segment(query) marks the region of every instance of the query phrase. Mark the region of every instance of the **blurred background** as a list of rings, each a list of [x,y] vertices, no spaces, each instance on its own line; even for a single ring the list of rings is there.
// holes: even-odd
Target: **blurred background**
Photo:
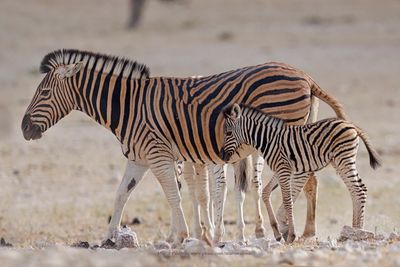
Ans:
[[[106,234],[108,216],[112,213],[114,196],[126,163],[114,136],[82,114],[74,112],[44,134],[43,139],[26,143],[19,128],[23,114],[43,76],[38,71],[41,59],[52,50],[63,48],[75,48],[128,57],[149,65],[152,76],[185,76],[213,74],[240,67],[271,61],[282,61],[308,72],[320,86],[339,99],[351,119],[368,133],[374,145],[382,155],[384,166],[377,171],[370,170],[365,147],[360,145],[358,166],[369,190],[365,226],[369,230],[385,233],[400,227],[400,168],[400,82],[400,2],[396,0],[339,0],[335,1],[301,0],[290,1],[274,0],[185,0],[169,1],[147,0],[137,1],[141,12],[138,20],[132,19],[132,3],[128,0],[68,0],[1,0],[0,5],[0,236],[17,246],[41,246],[55,243],[70,244],[78,240],[99,241]],[[134,191],[125,211],[124,222],[129,223],[137,216],[142,223],[133,227],[142,242],[164,238],[169,229],[169,211],[162,189],[150,173]],[[352,209],[349,194],[331,167],[318,173],[320,183],[317,216],[318,238],[336,237],[344,224],[351,224]],[[236,214],[234,193],[229,189],[225,217],[228,222],[226,239],[234,239]],[[245,202],[246,232],[249,237],[254,231],[254,203],[249,195]],[[300,235],[304,226],[305,201],[302,195],[295,207],[296,230]],[[191,223],[191,205],[184,185],[183,200],[187,221]],[[329,108],[321,104],[319,118],[334,116]],[[272,237],[266,212],[263,206],[267,236]],[[277,191],[274,196],[275,205],[279,205],[280,195]],[[230,169],[229,188],[233,185]],[[265,169],[265,175],[270,176],[270,172]]]

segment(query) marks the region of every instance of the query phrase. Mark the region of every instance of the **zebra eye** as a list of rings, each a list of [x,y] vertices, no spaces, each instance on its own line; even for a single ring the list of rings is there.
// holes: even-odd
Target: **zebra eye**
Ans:
[[[227,135],[231,135],[232,134],[232,130],[227,130],[226,133]]]
[[[39,94],[44,97],[48,97],[49,96],[51,92],[50,89],[42,89],[41,93]]]

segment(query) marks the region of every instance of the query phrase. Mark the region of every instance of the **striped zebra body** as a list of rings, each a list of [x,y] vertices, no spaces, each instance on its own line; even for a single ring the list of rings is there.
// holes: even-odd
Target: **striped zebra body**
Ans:
[[[371,146],[365,134],[358,127],[347,121],[335,118],[322,120],[315,123],[299,126],[286,125],[283,120],[271,117],[261,111],[247,107],[241,108],[236,104],[226,109],[224,146],[221,152],[225,160],[229,160],[237,148],[243,144],[253,146],[262,154],[267,164],[274,173],[272,180],[263,190],[263,199],[267,207],[272,228],[277,239],[282,238],[270,202],[270,194],[272,190],[278,183],[281,187],[284,204],[289,223],[288,236],[287,241],[292,242],[295,238],[293,223],[292,203],[303,187],[308,178],[308,174],[319,170],[331,163],[345,183],[351,195],[353,203],[353,227],[359,228],[363,227],[367,187],[362,182],[356,167],[356,158],[360,136],[364,142],[369,154],[371,167],[376,168],[380,164],[376,153]]]
[[[146,66],[125,59],[75,50],[59,50],[46,55],[41,64],[41,72],[46,74],[27,109],[21,125],[24,136],[27,140],[40,138],[45,131],[73,110],[82,111],[112,132],[121,143],[122,150],[128,161],[125,173],[117,193],[114,212],[110,225],[108,237],[112,236],[118,230],[123,209],[132,191],[150,168],[162,186],[172,210],[172,224],[178,234],[176,240],[178,242],[187,236],[188,232],[181,205],[181,201],[175,177],[175,161],[180,160],[201,164],[221,164],[225,162],[219,157],[219,149],[223,141],[223,117],[219,114],[226,106],[235,102],[242,102],[284,119],[289,123],[301,125],[307,120],[312,97],[317,97],[328,103],[341,118],[345,116],[338,102],[321,90],[307,74],[281,63],[268,63],[256,66],[247,67],[210,76],[198,78],[149,77],[149,71]],[[227,189],[221,184],[217,198]],[[222,224],[222,217],[217,217],[216,222],[217,226]],[[239,153],[238,157],[243,157],[251,152]],[[223,212],[223,207],[218,207],[218,212]]]

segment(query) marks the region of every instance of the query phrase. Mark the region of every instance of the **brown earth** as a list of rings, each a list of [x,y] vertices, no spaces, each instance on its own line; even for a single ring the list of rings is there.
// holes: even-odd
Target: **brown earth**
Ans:
[[[172,76],[204,75],[268,61],[283,61],[306,71],[327,91],[338,98],[353,121],[368,133],[373,144],[382,156],[384,166],[377,171],[370,170],[365,147],[360,147],[358,167],[369,190],[366,217],[366,229],[386,234],[400,227],[399,173],[400,143],[400,95],[399,91],[400,57],[400,1],[349,0],[329,1],[308,0],[294,1],[185,0],[176,5],[151,1],[147,4],[141,27],[134,31],[126,30],[128,1],[87,0],[83,1],[40,0],[24,1],[2,0],[0,6],[0,235],[19,249],[0,250],[0,259],[15,267],[22,263],[21,259],[30,259],[34,266],[68,264],[69,255],[76,255],[79,263],[89,262],[94,265],[119,264],[127,263],[132,255],[138,256],[147,254],[123,252],[83,252],[62,247],[81,240],[98,243],[106,232],[108,217],[112,211],[114,197],[125,163],[116,138],[82,114],[73,113],[47,132],[41,140],[28,142],[24,141],[20,128],[22,116],[36,88],[43,76],[38,73],[39,63],[45,54],[58,48],[76,48],[124,56],[146,63],[150,68],[153,76],[167,75]],[[134,227],[141,244],[165,238],[169,228],[169,211],[162,190],[151,174],[134,191],[126,209],[125,221],[139,216],[143,223]],[[343,225],[351,223],[351,202],[348,192],[331,167],[318,174],[320,184],[317,216],[318,240],[325,240],[329,237],[337,237]],[[205,262],[197,259],[175,258],[171,263],[208,265],[271,262],[271,257],[263,258],[249,256],[236,258],[212,256]],[[295,205],[296,231],[301,234],[304,222],[305,201],[303,195]],[[229,191],[225,218],[234,222],[236,209],[234,194]],[[246,218],[249,222],[246,232],[250,238],[253,234],[253,204],[250,198],[246,203]],[[169,264],[168,258],[143,257],[138,265]],[[186,186],[183,187],[184,211],[190,224],[190,205]],[[320,118],[334,115],[329,108],[321,104]],[[226,239],[234,239],[235,226],[227,225]],[[331,264],[337,259],[345,263],[347,258],[333,254]],[[377,251],[385,258],[390,248]],[[267,237],[273,236],[266,220]],[[274,204],[279,203],[279,194],[275,194]],[[57,247],[38,251],[37,247]],[[332,253],[327,253],[329,261]]]

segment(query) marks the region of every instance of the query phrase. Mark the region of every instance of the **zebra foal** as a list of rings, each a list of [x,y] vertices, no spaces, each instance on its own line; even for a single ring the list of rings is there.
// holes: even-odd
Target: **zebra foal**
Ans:
[[[282,237],[270,200],[270,195],[274,187],[279,183],[281,188],[283,201],[288,221],[288,233],[287,242],[293,242],[296,237],[294,229],[292,207],[294,201],[308,179],[309,173],[317,171],[331,163],[347,187],[351,195],[353,206],[353,228],[363,228],[367,188],[359,176],[356,166],[356,158],[359,141],[359,137],[363,140],[368,152],[370,160],[370,166],[374,169],[380,165],[377,153],[371,146],[366,134],[359,128],[350,122],[335,118],[322,120],[315,123],[299,126],[286,125],[283,120],[269,116],[261,111],[248,107],[241,107],[237,104],[226,108],[224,126],[224,143],[221,152],[221,157],[228,162],[240,145],[246,144],[256,148],[264,158],[266,163],[274,172],[272,179],[263,189],[263,199],[266,205],[271,225],[276,239],[280,241]]]

